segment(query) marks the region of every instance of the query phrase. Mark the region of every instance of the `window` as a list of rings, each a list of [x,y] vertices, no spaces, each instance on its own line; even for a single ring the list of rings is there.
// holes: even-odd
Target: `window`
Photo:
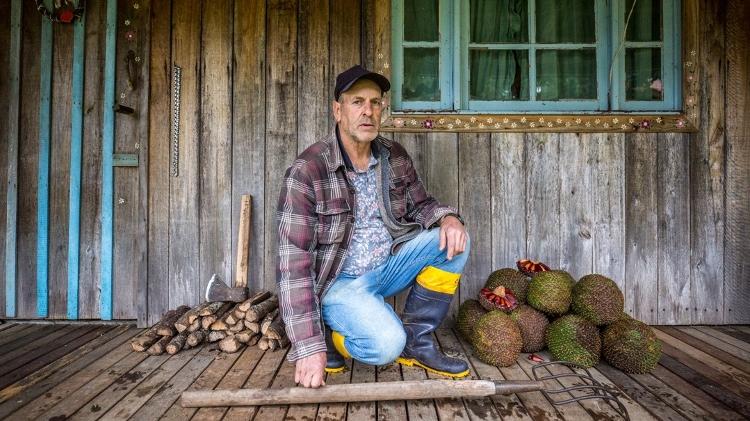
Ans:
[[[558,112],[678,111],[681,107],[680,22],[680,0],[392,0],[393,107],[395,111],[417,111],[485,113],[500,112]]]

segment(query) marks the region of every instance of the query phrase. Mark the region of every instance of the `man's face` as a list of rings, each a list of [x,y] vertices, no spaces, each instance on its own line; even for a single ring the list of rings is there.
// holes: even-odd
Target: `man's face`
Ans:
[[[384,106],[381,89],[375,82],[367,79],[360,79],[349,89],[340,95],[339,101],[333,101],[333,110],[342,138],[347,138],[356,142],[370,142],[378,136],[382,110]]]

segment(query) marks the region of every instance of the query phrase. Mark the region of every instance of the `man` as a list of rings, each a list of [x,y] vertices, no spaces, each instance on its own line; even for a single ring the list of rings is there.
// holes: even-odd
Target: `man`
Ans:
[[[336,126],[332,135],[306,149],[286,172],[278,204],[279,260],[277,278],[281,312],[291,344],[288,360],[296,362],[295,382],[305,387],[323,386],[325,373],[345,369],[345,356],[368,364],[381,365],[397,360],[405,365],[415,365],[452,377],[463,377],[469,373],[466,362],[441,353],[431,334],[446,317],[468,254],[469,240],[456,209],[441,204],[427,194],[409,156],[401,145],[378,135],[384,103],[383,96],[390,88],[390,82],[382,75],[354,66],[337,76],[333,106]],[[401,321],[384,299],[411,287]]]

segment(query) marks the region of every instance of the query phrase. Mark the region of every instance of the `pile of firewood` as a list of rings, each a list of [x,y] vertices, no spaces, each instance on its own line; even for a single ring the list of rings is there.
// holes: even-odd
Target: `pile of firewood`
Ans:
[[[265,290],[240,303],[226,302],[205,302],[194,308],[183,306],[167,312],[158,323],[131,341],[132,350],[140,352],[146,352],[151,355],[159,355],[165,352],[172,355],[183,349],[188,349],[199,345],[204,342],[218,342],[218,347],[223,351],[229,353],[237,352],[246,345],[252,346],[257,344],[262,350],[283,348],[289,344],[278,308],[278,298]]]

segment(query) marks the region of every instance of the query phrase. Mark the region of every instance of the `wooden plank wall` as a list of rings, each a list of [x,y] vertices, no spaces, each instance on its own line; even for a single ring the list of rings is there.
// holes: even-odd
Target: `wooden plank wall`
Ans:
[[[78,296],[78,319],[98,319],[101,245],[102,126],[106,12],[106,1],[91,1],[86,3],[83,117]],[[37,221],[38,199],[40,50],[42,18],[32,1],[23,1],[21,37],[21,64],[19,106],[19,123],[16,288],[16,317],[22,319],[37,318]],[[49,200],[48,318],[67,318],[69,205],[73,36],[73,25],[53,24],[52,75]],[[120,319],[137,319],[137,294],[146,279],[146,202],[140,198],[146,196],[145,170],[146,158],[141,156],[141,167],[115,167],[115,192],[114,285],[114,317]],[[150,2],[142,0],[119,2],[119,22],[117,70],[116,76],[118,102],[135,109],[134,115],[116,114],[117,133],[115,153],[142,153],[148,149],[139,147],[147,144],[148,68],[136,72],[141,84],[131,89],[126,77],[125,58],[129,49],[134,49],[143,64],[148,57]],[[0,157],[2,188],[1,199],[6,194],[7,118],[0,123]],[[8,13],[0,31],[0,65],[5,75],[9,61],[8,52],[10,29]],[[5,203],[3,198],[2,212],[3,249],[0,253],[4,257]],[[12,106],[13,101],[1,101],[0,114],[7,116],[6,106]],[[133,43],[125,42],[126,27],[136,35]],[[1,0],[0,8],[10,11],[11,0]],[[2,302],[0,316],[5,316],[4,277]],[[7,91],[6,80],[0,83],[0,94]]]
[[[696,64],[700,76],[701,130],[693,134],[602,134],[406,133],[388,134],[407,147],[428,189],[441,200],[459,206],[472,238],[472,250],[457,302],[474,296],[491,270],[512,265],[521,257],[540,259],[577,277],[594,271],[612,277],[625,292],[627,312],[652,324],[750,323],[750,272],[747,228],[750,224],[748,133],[748,33],[742,19],[750,6],[740,1],[703,0],[696,12],[701,21],[700,52],[684,55]],[[371,0],[291,0],[202,2],[197,0],[177,0],[151,4],[149,74],[148,141],[141,146],[142,168],[119,172],[130,180],[124,186],[143,210],[118,211],[133,222],[117,223],[118,230],[147,231],[140,242],[126,234],[120,249],[134,260],[145,254],[147,263],[117,264],[117,271],[132,271],[147,279],[127,281],[144,292],[136,304],[116,292],[115,317],[138,317],[142,324],[154,322],[168,308],[200,302],[207,279],[215,272],[230,282],[233,278],[240,195],[253,195],[249,287],[275,289],[276,251],[275,211],[281,175],[296,155],[332,129],[330,102],[336,73],[360,61],[375,69],[382,65],[373,48],[376,38],[390,35],[376,32],[376,19],[389,19],[388,3]],[[24,54],[22,65],[21,128],[19,156],[18,279],[35,279],[35,217],[38,55]],[[101,155],[96,150],[97,125],[86,125],[84,164],[81,261],[81,284],[93,289],[80,297],[81,314],[97,317],[96,275],[99,239],[95,221],[101,205],[96,202]],[[173,63],[182,67],[179,177],[171,177],[170,91]],[[23,50],[38,50],[38,16],[25,1]],[[34,282],[19,282],[19,314],[33,318]],[[87,34],[87,70],[104,54],[101,39]],[[86,98],[101,90],[101,72],[91,68],[93,79],[86,84]],[[91,1],[87,19],[103,23],[103,11]],[[86,102],[87,118],[101,120],[96,102]],[[393,302],[399,308],[403,303],[402,296]]]

